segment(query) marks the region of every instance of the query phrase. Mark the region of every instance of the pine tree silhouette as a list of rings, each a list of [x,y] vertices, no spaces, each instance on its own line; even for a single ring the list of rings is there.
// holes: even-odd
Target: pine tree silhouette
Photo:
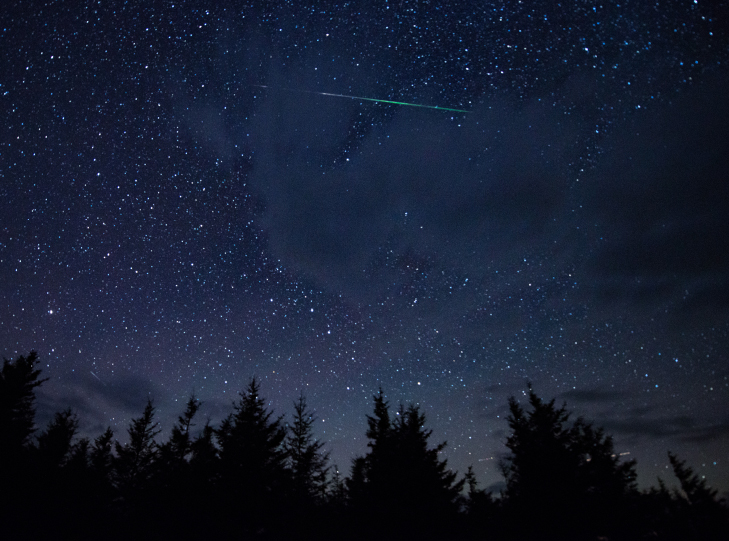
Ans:
[[[341,513],[346,504],[347,492],[346,483],[337,465],[336,464],[331,467],[332,473],[327,499],[330,506],[337,511]]]
[[[193,393],[188,400],[185,412],[179,417],[177,422],[172,428],[170,440],[161,447],[161,454],[168,455],[169,460],[181,463],[186,462],[192,450],[192,438],[189,430],[195,425],[192,422],[201,405]]]
[[[235,527],[256,531],[274,526],[273,510],[282,505],[281,497],[287,492],[288,475],[285,466],[287,455],[283,445],[287,433],[282,425],[282,417],[273,418],[273,412],[266,409],[264,400],[260,395],[260,386],[254,377],[238,402],[234,404],[234,412],[224,419],[216,432],[219,445],[219,465],[220,473],[218,479],[219,491],[227,500],[221,503],[221,509],[226,508],[228,516],[235,517],[238,523]]]
[[[299,398],[294,404],[293,422],[287,426],[287,435],[283,445],[287,456],[286,462],[291,481],[287,504],[289,509],[288,514],[291,520],[286,530],[286,534],[300,538],[314,538],[322,535],[333,526],[332,517],[327,514],[329,480],[328,479],[328,468],[329,453],[323,451],[324,443],[316,439],[314,435],[315,414],[308,409],[304,395],[300,394]]]
[[[92,522],[100,517],[100,510],[102,494],[96,492],[89,457],[90,441],[86,438],[73,442],[79,427],[78,416],[69,408],[55,414],[45,430],[38,435],[34,456],[36,464],[36,492],[35,503],[44,520],[40,521],[35,535],[40,538],[57,536],[66,534],[77,536]],[[82,518],[93,508],[94,516],[91,520]]]
[[[137,496],[139,492],[145,488],[153,474],[153,469],[158,456],[158,446],[154,439],[159,432],[158,425],[154,420],[154,407],[152,402],[149,398],[141,417],[132,420],[128,429],[129,442],[123,445],[117,441],[115,445],[116,456],[113,461],[114,481],[123,498],[131,502]]]
[[[306,400],[302,393],[294,405],[294,418],[287,435],[284,446],[288,456],[288,464],[293,480],[294,498],[300,502],[320,503],[325,497],[328,486],[327,474],[329,469],[327,465],[330,453],[323,452],[324,443],[314,438],[313,429],[316,418],[314,414],[307,409]]]
[[[38,379],[41,371],[34,368],[39,363],[36,352],[32,350],[27,357],[21,355],[14,362],[4,359],[2,371],[0,373],[0,460],[4,461],[18,455],[30,442],[30,438],[35,430],[34,420],[35,416],[35,389],[48,379]]]
[[[686,501],[689,505],[697,507],[714,507],[720,504],[718,497],[718,491],[708,486],[705,479],[701,478],[695,473],[691,467],[686,466],[685,461],[679,459],[675,454],[668,452],[669,461],[675,475],[678,479],[680,483],[681,491],[675,490],[676,498]]]
[[[39,474],[31,437],[35,430],[35,397],[34,390],[46,380],[38,378],[41,371],[34,367],[39,363],[36,351],[31,351],[27,357],[21,355],[14,362],[4,359],[0,377],[0,538],[11,539],[32,536],[37,523],[33,509],[27,503],[33,501],[38,492]]]
[[[194,426],[193,419],[200,407],[200,403],[193,394],[188,400],[185,411],[182,415],[178,417],[177,423],[173,426],[169,440],[158,446],[157,482],[159,491],[163,485],[164,489],[181,497],[187,486],[187,479],[190,474],[190,467],[189,460],[192,454],[193,441],[190,431]]]
[[[463,500],[462,505],[462,516],[464,528],[469,536],[476,538],[480,538],[484,537],[484,532],[489,531],[494,536],[498,533],[502,526],[499,515],[500,509],[498,502],[494,500],[491,494],[484,489],[478,488],[478,481],[471,465],[464,476],[464,481],[468,488],[467,495]]]
[[[193,420],[201,405],[193,393],[187,401],[185,410],[173,426],[168,440],[157,447],[157,456],[150,481],[147,500],[156,510],[155,525],[159,534],[173,538],[185,538],[192,535],[193,531],[203,533],[196,527],[192,529],[188,518],[200,512],[200,497],[205,495],[205,484],[195,477],[191,462],[194,442],[191,432],[194,425]]]
[[[416,539],[608,539],[729,540],[729,518],[726,504],[702,477],[671,453],[667,456],[680,486],[671,490],[659,478],[658,488],[637,492],[634,461],[622,462],[615,452],[612,438],[580,417],[572,422],[566,407],[541,400],[529,385],[526,406],[510,398],[506,446],[509,452],[501,464],[507,486],[498,500],[479,488],[471,467],[460,481],[442,457],[447,444],[428,445],[433,432],[425,428],[426,419],[417,405],[401,406],[393,414],[381,388],[373,398],[373,413],[367,416],[368,453],[354,459],[350,476],[343,481],[335,468],[334,480],[327,481],[328,455],[314,435],[315,418],[302,394],[294,404],[293,420],[287,430],[266,406],[255,377],[217,429],[208,422],[193,437],[194,420],[201,403],[192,395],[164,443],[154,441],[159,431],[150,399],[140,417],[130,421],[128,444],[114,443],[111,428],[93,440],[76,438],[80,421],[70,409],[59,412],[34,440],[35,390],[42,382],[35,353],[12,362],[5,360],[0,377],[0,539],[32,538],[182,538],[339,539],[344,529],[348,538]],[[467,495],[460,493],[467,482]]]
[[[110,482],[113,462],[112,447],[113,432],[109,426],[101,436],[96,437],[89,453],[90,467],[93,473],[99,480]]]
[[[71,443],[78,430],[79,423],[77,415],[69,408],[61,412],[57,412],[48,426],[38,437],[38,443],[37,448],[39,457],[42,464],[48,469],[57,469],[64,465],[69,458],[72,447]]]
[[[79,439],[70,449],[68,459],[66,462],[66,469],[78,476],[83,476],[85,477],[90,475],[90,462],[89,457],[90,441],[87,437]]]
[[[671,526],[669,530],[662,530],[666,537],[693,540],[724,540],[729,539],[729,511],[726,506],[726,501],[720,500],[718,496],[718,491],[708,486],[705,479],[703,479],[674,454],[669,452],[668,457],[674,474],[679,481],[681,487],[673,490],[669,504],[669,518],[668,522]],[[665,485],[661,484],[665,492]]]
[[[190,445],[190,450],[191,454],[190,461],[191,466],[194,471],[205,472],[212,472],[209,474],[204,474],[211,479],[218,459],[218,450],[215,446],[214,440],[215,434],[215,430],[210,424],[208,420],[200,433]]]
[[[614,534],[620,536],[630,527],[632,516],[631,508],[637,495],[635,465],[634,461],[622,462],[614,451],[612,439],[600,429],[595,429],[581,418],[568,425],[570,415],[565,406],[557,408],[553,401],[543,402],[529,385],[528,399],[531,410],[526,412],[513,396],[509,400],[510,414],[507,419],[511,432],[505,444],[511,452],[500,465],[506,482],[505,505],[515,528],[521,529],[522,535],[533,536],[539,532],[566,538]],[[517,519],[529,515],[530,521]]]
[[[368,416],[369,454],[355,459],[351,476],[348,483],[351,504],[360,515],[356,519],[363,531],[374,534],[373,525],[377,525],[376,533],[390,537],[415,536],[422,538],[440,538],[452,535],[464,480],[456,481],[457,474],[448,469],[446,460],[441,460],[438,455],[446,448],[446,441],[432,448],[427,445],[432,432],[424,428],[425,418],[416,405],[409,405],[406,410],[402,405],[392,418],[389,412],[389,408],[381,389],[374,397],[374,416]]]

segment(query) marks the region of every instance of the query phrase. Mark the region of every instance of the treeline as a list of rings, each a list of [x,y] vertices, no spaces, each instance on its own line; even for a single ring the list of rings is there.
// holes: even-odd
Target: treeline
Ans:
[[[461,476],[449,469],[441,454],[446,444],[431,445],[424,415],[415,404],[392,411],[381,390],[374,398],[373,414],[367,417],[368,453],[354,460],[349,477],[343,478],[331,465],[323,443],[314,437],[314,418],[302,395],[295,403],[291,423],[267,409],[257,381],[253,378],[227,417],[217,426],[195,424],[200,403],[193,395],[166,439],[161,437],[151,400],[128,428],[128,443],[119,444],[110,428],[93,440],[77,437],[79,418],[70,409],[57,413],[47,427],[35,436],[35,390],[42,382],[35,352],[12,361],[5,360],[0,375],[0,539],[468,539],[479,540],[558,539],[562,540],[619,539],[729,539],[726,503],[684,462],[668,453],[681,489],[669,490],[660,479],[657,488],[638,491],[634,461],[622,461],[615,454],[611,437],[580,418],[571,423],[566,408],[541,400],[530,387],[528,408],[510,398],[508,452],[501,465],[506,487],[498,496],[479,488],[471,468]]]

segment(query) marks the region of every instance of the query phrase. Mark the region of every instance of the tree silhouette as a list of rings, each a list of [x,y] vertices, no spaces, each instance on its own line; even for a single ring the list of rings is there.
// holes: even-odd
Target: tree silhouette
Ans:
[[[709,487],[704,479],[697,474],[675,455],[669,452],[668,456],[673,472],[680,484],[680,488],[669,491],[659,478],[659,490],[652,490],[646,495],[652,499],[653,523],[654,530],[663,538],[673,540],[722,540],[729,539],[729,511],[724,500],[719,499],[717,490]]]
[[[368,428],[365,434],[369,440],[367,444],[371,451],[365,456],[356,457],[353,461],[351,475],[346,481],[347,491],[352,506],[361,508],[374,506],[374,498],[372,480],[372,472],[384,469],[379,464],[383,459],[392,454],[391,443],[392,439],[389,409],[389,403],[385,400],[383,391],[380,386],[377,394],[373,396],[374,406],[374,416],[367,415]]]
[[[501,522],[499,519],[500,508],[498,503],[494,500],[491,494],[484,489],[478,488],[478,483],[474,472],[472,466],[469,466],[464,476],[464,481],[468,488],[467,492],[467,496],[463,501],[462,507],[464,523],[464,528],[470,536],[478,538],[483,536],[483,532],[488,530],[493,534],[500,530]]]
[[[327,491],[328,483],[327,477],[329,453],[323,452],[324,443],[314,438],[313,427],[316,417],[307,408],[305,397],[301,394],[298,401],[294,402],[294,417],[293,422],[289,429],[284,445],[288,458],[288,464],[293,480],[294,497],[299,501],[317,503],[323,500]]]
[[[382,388],[380,387],[377,394],[373,396],[374,404],[374,416],[367,416],[368,429],[365,435],[369,438],[368,447],[375,451],[379,448],[384,447],[389,443],[390,439],[392,426],[389,411],[389,404],[384,398],[384,393]]]
[[[200,407],[200,403],[193,394],[188,400],[185,411],[178,419],[171,431],[170,440],[158,446],[157,473],[158,477],[157,482],[170,492],[181,496],[187,487],[187,479],[190,473],[189,459],[192,454],[192,447],[194,442],[189,431],[194,425],[192,421]]]
[[[336,464],[330,468],[333,472],[328,493],[328,501],[329,505],[338,511],[341,512],[346,504],[347,492],[346,482]]]
[[[456,481],[457,474],[447,468],[447,461],[439,459],[438,455],[446,448],[447,443],[443,442],[432,448],[428,448],[428,440],[432,434],[432,430],[425,430],[425,415],[420,412],[419,407],[411,404],[405,410],[401,405],[394,424],[395,444],[395,452],[401,458],[402,478],[409,486],[413,496],[420,500],[420,506],[437,513],[450,507],[452,511],[464,485],[464,480]]]
[[[194,426],[193,420],[201,405],[192,393],[186,404],[185,410],[173,426],[168,440],[157,447],[157,456],[149,484],[150,488],[146,500],[154,506],[156,513],[155,520],[158,533],[167,537],[178,538],[191,536],[192,532],[188,518],[193,515],[199,513],[200,497],[205,495],[205,483],[194,475],[194,468],[190,461],[193,454],[194,441],[190,431]]]
[[[31,437],[35,430],[35,397],[34,390],[46,380],[39,378],[40,370],[35,368],[38,362],[36,351],[31,351],[27,357],[21,355],[14,362],[4,358],[0,379],[0,538],[28,537],[32,535],[37,522],[28,503],[33,501],[38,491],[39,475],[35,453],[32,453]]]
[[[190,430],[194,425],[192,421],[200,407],[201,403],[196,398],[193,393],[188,400],[185,412],[179,417],[177,422],[173,427],[171,433],[170,440],[160,447],[160,454],[169,462],[174,462],[178,464],[184,463],[188,460],[188,456],[192,451],[192,445],[193,441],[190,434]]]
[[[273,507],[282,505],[280,497],[285,491],[288,477],[285,466],[287,455],[283,445],[286,434],[281,417],[273,418],[273,412],[266,409],[257,380],[253,378],[238,402],[233,404],[234,412],[224,419],[216,432],[219,445],[220,473],[218,480],[220,492],[227,499],[220,507],[228,509],[228,515],[241,518],[240,527],[255,528],[271,527]]]
[[[350,476],[343,481],[336,468],[333,481],[328,481],[328,455],[314,435],[315,418],[302,394],[294,404],[293,421],[286,429],[267,407],[254,377],[217,429],[208,422],[193,436],[194,419],[202,404],[192,395],[164,443],[154,442],[159,433],[150,399],[142,415],[129,423],[127,444],[114,443],[111,428],[94,439],[76,439],[80,420],[70,409],[59,411],[34,440],[35,390],[42,382],[35,352],[14,362],[5,360],[0,375],[0,538],[178,538],[339,539],[344,529],[348,538],[416,539],[608,539],[729,540],[729,518],[726,504],[701,476],[670,452],[667,457],[680,486],[671,490],[659,479],[658,488],[637,492],[634,461],[623,462],[615,453],[612,438],[580,417],[572,422],[566,407],[540,399],[529,385],[526,405],[509,398],[507,454],[501,464],[507,487],[497,500],[479,487],[471,467],[460,481],[442,457],[447,444],[428,445],[433,432],[425,428],[426,420],[418,405],[401,406],[392,413],[381,388],[373,398],[373,413],[367,416],[367,454],[354,458]]]
[[[78,430],[79,423],[77,415],[69,408],[61,412],[57,412],[47,428],[38,437],[38,444],[37,449],[42,463],[47,468],[57,469],[65,464],[66,460],[70,458],[70,453],[72,449],[71,442]]]
[[[501,464],[506,483],[505,498],[506,508],[515,525],[524,528],[523,535],[535,535],[533,528],[568,538],[595,535],[618,534],[630,526],[631,499],[637,495],[635,461],[621,462],[614,451],[611,437],[605,435],[602,429],[595,429],[581,418],[568,425],[570,415],[565,406],[556,408],[553,401],[543,402],[529,385],[528,399],[531,410],[526,412],[513,396],[509,400],[510,414],[507,419],[511,432],[505,444],[511,452]],[[525,516],[531,517],[530,521],[515,520]]]
[[[672,467],[674,473],[680,483],[681,491],[675,490],[676,499],[684,500],[688,505],[698,507],[713,508],[720,504],[718,497],[718,491],[708,486],[705,479],[701,478],[695,473],[691,467],[686,466],[685,461],[679,459],[675,454],[668,452],[669,461]]]
[[[95,509],[100,521],[108,514],[110,504],[115,494],[115,488],[113,484],[113,475],[114,457],[112,453],[113,432],[109,426],[104,433],[94,439],[88,453],[89,474],[88,487],[88,493],[93,494],[94,498],[91,507]]]
[[[71,446],[68,459],[65,466],[67,470],[77,476],[90,476],[90,463],[89,458],[90,440],[87,438],[82,438]]]
[[[145,487],[152,476],[155,462],[158,456],[158,447],[153,438],[160,432],[154,419],[154,407],[152,402],[149,398],[141,417],[132,420],[128,429],[129,440],[128,444],[115,443],[116,456],[113,462],[115,483],[122,496],[127,499],[133,499],[140,490]]]
[[[5,460],[18,454],[30,441],[30,437],[35,429],[34,421],[35,415],[35,388],[41,385],[47,379],[38,379],[41,371],[34,367],[39,363],[36,351],[31,351],[27,357],[21,355],[14,362],[4,359],[2,370],[0,374],[0,460]]]
[[[315,414],[308,409],[303,392],[294,403],[293,422],[287,426],[287,434],[283,446],[287,457],[286,462],[290,478],[289,510],[287,514],[291,520],[286,532],[287,536],[295,536],[301,538],[313,538],[322,535],[326,530],[333,531],[334,523],[331,516],[327,514],[326,506],[331,502],[328,492],[330,484],[328,478],[329,466],[328,468],[329,453],[323,451],[324,443],[314,438],[314,426],[316,419]]]
[[[430,449],[428,442],[432,432],[424,428],[425,418],[416,405],[409,405],[406,410],[401,404],[393,419],[389,412],[389,408],[381,389],[374,397],[374,415],[368,417],[369,454],[355,459],[348,485],[351,504],[359,514],[359,524],[363,531],[374,533],[372,526],[377,524],[377,531],[390,536],[413,535],[423,538],[447,536],[451,531],[457,512],[460,493],[465,480],[456,481],[457,474],[447,469],[447,460],[440,460],[439,455],[447,446],[444,442]]]
[[[45,430],[38,435],[35,451],[36,468],[35,505],[45,519],[39,523],[35,535],[41,538],[55,536],[59,532],[89,533],[88,528],[98,520],[102,520],[104,516],[104,506],[110,503],[108,492],[103,492],[98,485],[90,461],[90,442],[88,438],[83,438],[73,443],[79,427],[78,416],[69,408],[55,414]],[[86,514],[92,512],[92,516],[87,518]]]
[[[109,426],[106,431],[100,436],[95,439],[90,451],[89,456],[90,467],[95,476],[100,480],[108,481],[111,477],[113,463],[112,444],[113,432]]]
[[[218,458],[218,450],[215,446],[214,440],[215,430],[208,421],[203,428],[202,432],[195,438],[190,447],[191,452],[190,463],[194,471],[204,472],[213,470]],[[211,473],[208,477],[212,477]]]

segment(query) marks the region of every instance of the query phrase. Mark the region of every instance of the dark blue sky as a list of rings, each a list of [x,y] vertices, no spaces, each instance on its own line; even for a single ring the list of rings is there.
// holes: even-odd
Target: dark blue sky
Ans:
[[[437,441],[448,439],[448,462],[462,473],[471,463],[483,485],[499,483],[498,459],[505,451],[507,396],[521,396],[530,380],[541,397],[554,398],[613,433],[617,450],[637,459],[641,484],[668,477],[666,450],[677,452],[720,490],[729,490],[729,367],[727,350],[729,323],[729,148],[727,4],[712,2],[629,2],[608,6],[583,2],[403,2],[254,2],[231,9],[180,2],[33,5],[16,2],[0,13],[0,105],[4,121],[0,127],[0,351],[7,359],[37,349],[49,380],[40,390],[39,422],[66,405],[79,411],[83,434],[99,435],[109,424],[120,438],[151,395],[166,434],[193,388],[205,404],[200,412],[217,423],[254,374],[275,411],[287,415],[302,390],[319,416],[317,430],[345,474],[353,456],[365,451],[366,416],[379,385],[392,403],[419,402]],[[341,94],[468,110],[458,113],[323,95]]]

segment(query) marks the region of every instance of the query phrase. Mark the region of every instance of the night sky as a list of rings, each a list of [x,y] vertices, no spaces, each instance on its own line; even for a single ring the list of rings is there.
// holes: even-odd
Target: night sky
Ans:
[[[448,463],[462,474],[471,463],[482,485],[499,490],[498,460],[505,452],[507,397],[522,397],[530,381],[537,392],[606,427],[620,453],[637,460],[641,486],[655,485],[658,474],[672,483],[665,451],[674,451],[721,491],[729,490],[729,30],[728,3],[702,0],[592,2],[415,2],[248,2],[229,9],[171,0],[164,2],[9,2],[0,10],[0,354],[10,359],[37,349],[47,381],[38,391],[38,426],[69,405],[80,414],[82,435],[97,436],[109,425],[123,442],[128,424],[152,397],[165,436],[193,389],[203,402],[198,429],[208,416],[217,425],[253,375],[272,409],[289,417],[301,391],[317,414],[317,431],[345,475],[354,456],[366,452],[366,419],[379,385],[391,403],[420,403],[435,443],[446,439]],[[333,94],[462,109],[465,113],[353,99]]]

